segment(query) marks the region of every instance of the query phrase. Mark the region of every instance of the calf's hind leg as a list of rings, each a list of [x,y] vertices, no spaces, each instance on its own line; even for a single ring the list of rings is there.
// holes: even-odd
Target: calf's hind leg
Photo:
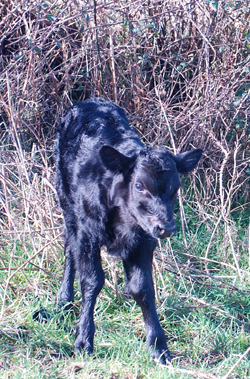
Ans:
[[[80,316],[77,328],[75,346],[76,351],[80,354],[83,348],[90,355],[93,351],[93,344],[95,329],[93,313],[96,299],[104,284],[104,273],[101,264],[100,250],[98,245],[88,240],[85,236],[80,242],[78,251],[75,254],[76,266],[79,276],[82,295],[82,302]]]
[[[72,254],[72,250],[70,246],[69,239],[67,231],[65,233],[65,258],[64,271],[62,283],[59,291],[57,295],[57,307],[60,308],[64,306],[65,304],[65,310],[70,309],[71,305],[71,304],[68,303],[73,303],[74,297],[74,288],[75,268],[74,259]]]
[[[123,264],[128,281],[127,285],[130,292],[140,307],[141,307],[144,319],[146,336],[147,347],[153,349],[154,355],[161,363],[166,364],[167,362],[171,362],[171,357],[167,347],[165,334],[159,323],[155,303],[155,295],[153,286],[152,271],[152,263],[153,253],[155,246],[155,241],[146,240],[131,253],[127,259],[123,260]]]

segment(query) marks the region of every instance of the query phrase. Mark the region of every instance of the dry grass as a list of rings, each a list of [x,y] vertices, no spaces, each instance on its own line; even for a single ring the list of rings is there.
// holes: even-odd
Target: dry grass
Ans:
[[[180,215],[183,244],[176,240],[159,249],[155,261],[155,268],[161,290],[158,301],[166,295],[165,270],[179,276],[186,290],[185,299],[190,294],[187,283],[225,288],[229,291],[249,291],[250,243],[249,208],[250,142],[249,104],[250,72],[249,1],[153,1],[95,1],[59,1],[3,0],[0,9],[0,32],[1,44],[0,67],[0,226],[1,234],[0,273],[4,273],[1,280],[1,316],[7,312],[10,297],[29,290],[36,295],[45,294],[48,289],[48,279],[61,277],[61,230],[62,218],[56,199],[54,187],[52,150],[56,128],[64,111],[73,103],[94,96],[101,96],[117,102],[127,110],[131,125],[135,126],[145,142],[156,145],[165,145],[175,153],[198,146],[204,148],[204,159],[196,173],[184,180],[185,195],[180,193]],[[201,299],[189,297],[190,305],[208,306]],[[26,280],[25,287],[16,288],[16,277]],[[110,276],[109,286],[115,290],[115,280]],[[26,272],[31,270],[35,273],[31,280]],[[236,314],[235,319],[242,323],[242,319]]]

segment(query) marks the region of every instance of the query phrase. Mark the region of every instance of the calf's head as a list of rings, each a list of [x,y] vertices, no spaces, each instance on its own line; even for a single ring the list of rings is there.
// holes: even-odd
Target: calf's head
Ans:
[[[113,185],[111,186],[110,193],[115,204],[122,204],[129,212],[135,221],[143,230],[154,238],[164,238],[169,237],[176,231],[176,226],[173,213],[177,192],[180,187],[180,181],[179,174],[187,174],[196,167],[201,157],[202,153],[202,149],[196,149],[176,155],[172,154],[164,148],[160,148],[146,147],[141,149],[140,153],[130,157],[125,156],[110,146],[103,146],[100,150],[100,155],[104,165],[113,173]]]

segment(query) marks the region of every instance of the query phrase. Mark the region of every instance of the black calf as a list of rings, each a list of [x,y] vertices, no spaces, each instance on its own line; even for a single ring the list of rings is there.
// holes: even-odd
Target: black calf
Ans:
[[[83,348],[90,354],[93,350],[93,341],[95,329],[93,317],[93,312],[96,299],[104,283],[104,273],[101,266],[100,249],[105,244],[109,253],[122,259],[128,283],[128,289],[142,310],[145,323],[147,346],[153,348],[157,357],[163,362],[171,360],[167,347],[164,333],[159,323],[156,311],[152,275],[152,264],[153,252],[157,244],[157,238],[168,238],[176,229],[173,213],[176,195],[180,186],[179,173],[186,174],[195,168],[202,154],[202,149],[197,149],[174,156],[164,148],[143,146],[136,132],[130,128],[124,111],[115,104],[100,98],[94,98],[72,106],[63,119],[58,131],[55,147],[55,153],[57,165],[57,190],[65,221],[65,266],[62,284],[58,296],[59,304],[70,303],[74,299],[73,287],[75,272],[78,271],[82,295],[82,304],[75,345],[79,354]]]

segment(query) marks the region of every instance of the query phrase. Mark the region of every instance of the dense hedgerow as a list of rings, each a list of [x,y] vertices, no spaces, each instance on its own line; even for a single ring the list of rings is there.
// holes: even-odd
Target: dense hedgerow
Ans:
[[[0,11],[0,229],[2,235],[0,245],[0,287],[2,316],[7,315],[13,303],[29,296],[45,296],[52,301],[58,288],[58,279],[62,274],[62,217],[57,201],[54,187],[53,146],[56,129],[65,110],[74,103],[95,96],[102,96],[117,103],[126,109],[129,120],[145,143],[167,146],[174,153],[197,147],[204,148],[204,157],[197,171],[191,176],[183,179],[183,189],[179,197],[179,207],[176,211],[180,234],[158,249],[154,263],[161,317],[169,328],[164,306],[170,307],[168,315],[181,328],[180,339],[186,335],[186,343],[190,347],[188,323],[191,318],[200,325],[215,320],[210,329],[219,328],[220,317],[224,337],[216,336],[221,349],[219,354],[214,339],[208,347],[193,330],[193,346],[203,344],[203,351],[226,356],[226,347],[220,339],[228,340],[230,335],[225,332],[229,322],[235,323],[232,333],[238,328],[249,330],[249,228],[250,142],[249,101],[250,81],[249,66],[250,47],[249,0],[137,1],[76,0],[67,2],[63,1],[1,0]],[[108,289],[119,297],[122,286],[120,267],[116,271],[104,254]],[[180,300],[185,298],[186,307],[206,307],[209,303],[208,321],[181,307]],[[244,335],[239,343],[243,351],[249,338]],[[105,293],[100,301],[106,302],[110,295]]]

